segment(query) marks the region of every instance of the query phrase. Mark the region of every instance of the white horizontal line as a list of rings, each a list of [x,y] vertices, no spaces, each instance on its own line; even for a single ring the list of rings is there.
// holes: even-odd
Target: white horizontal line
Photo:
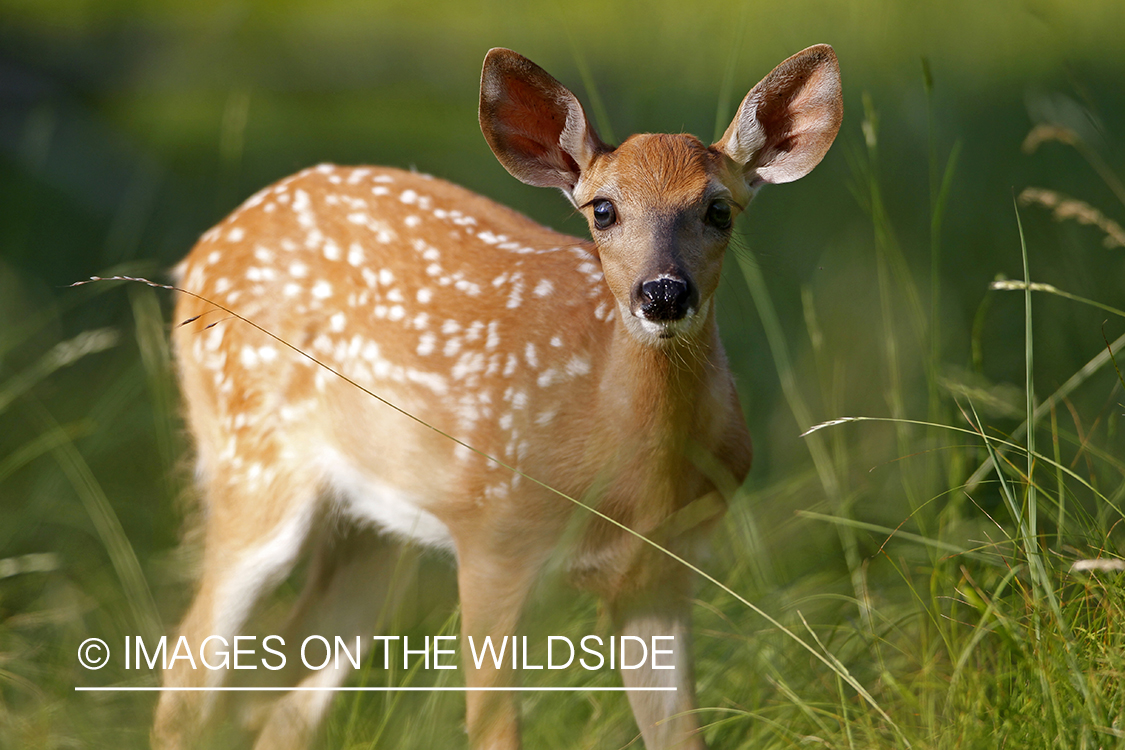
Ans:
[[[505,692],[657,692],[677,691],[677,687],[581,687],[577,688],[561,687],[420,687],[413,686],[367,687],[332,687],[310,686],[284,687],[244,687],[238,686],[200,687],[108,686],[106,687],[74,687],[75,691],[88,692],[289,692],[293,691],[310,692],[486,692],[494,691]]]

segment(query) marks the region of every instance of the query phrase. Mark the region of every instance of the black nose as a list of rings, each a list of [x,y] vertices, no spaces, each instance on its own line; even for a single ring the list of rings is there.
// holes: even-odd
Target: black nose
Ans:
[[[687,311],[690,294],[688,283],[680,278],[666,277],[644,282],[641,288],[641,309],[646,319],[658,321],[672,321],[682,319]]]

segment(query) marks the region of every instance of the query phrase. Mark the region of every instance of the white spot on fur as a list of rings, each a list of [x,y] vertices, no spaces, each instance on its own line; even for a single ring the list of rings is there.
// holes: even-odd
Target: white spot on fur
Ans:
[[[266,281],[272,281],[276,279],[276,273],[273,268],[267,268],[251,267],[247,269],[246,276],[247,280],[255,282]]]
[[[567,363],[565,367],[566,374],[572,377],[577,377],[586,375],[590,373],[591,369],[589,360],[584,357],[575,354]]]
[[[382,221],[375,219],[365,212],[361,211],[357,211],[347,215],[347,220],[351,223],[362,226],[364,226],[375,234],[375,238],[379,243],[386,244],[390,243],[397,238],[397,234],[392,230],[388,224]]]
[[[460,380],[480,373],[485,367],[485,358],[483,354],[479,352],[464,352],[455,364],[450,373],[454,380]],[[480,401],[484,402],[485,398],[481,398]]]
[[[518,308],[522,303],[522,296],[524,285],[523,279],[521,273],[516,273],[511,276],[512,287],[506,305],[507,308],[512,309]]]
[[[216,326],[209,329],[205,339],[205,346],[208,351],[217,351],[221,345],[224,335],[224,326]]]
[[[193,266],[185,279],[184,284],[188,289],[197,289],[202,285],[204,270],[199,266]]]
[[[244,345],[240,351],[239,360],[243,367],[249,370],[257,367],[260,360],[256,349],[248,345]]]
[[[368,340],[364,343],[361,354],[363,359],[369,362],[376,362],[379,358],[379,349],[378,344],[374,341]]]
[[[428,388],[438,395],[445,395],[448,390],[448,385],[446,379],[437,373],[419,371],[412,368],[406,368],[405,372],[405,376],[408,382],[416,383]]]

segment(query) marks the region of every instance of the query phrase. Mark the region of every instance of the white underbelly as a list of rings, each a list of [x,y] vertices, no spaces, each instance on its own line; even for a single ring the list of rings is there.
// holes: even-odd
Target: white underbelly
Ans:
[[[454,542],[447,526],[434,515],[422,507],[417,499],[397,488],[366,475],[337,453],[333,451],[323,458],[328,485],[334,490],[339,508],[346,517],[361,523],[371,524],[389,533],[425,546],[454,551]]]

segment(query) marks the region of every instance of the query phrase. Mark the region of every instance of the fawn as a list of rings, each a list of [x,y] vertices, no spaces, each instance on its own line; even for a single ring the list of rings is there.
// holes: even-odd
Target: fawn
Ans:
[[[558,188],[588,220],[592,242],[558,234],[488,199],[429,176],[389,168],[321,166],[305,170],[254,195],[199,241],[181,266],[174,343],[205,508],[204,555],[199,589],[179,631],[191,643],[239,634],[257,603],[307,555],[314,561],[284,633],[371,637],[387,594],[394,557],[404,542],[449,550],[456,560],[463,640],[515,633],[530,588],[576,512],[588,517],[568,558],[575,582],[602,597],[619,635],[674,636],[673,668],[622,670],[633,712],[648,749],[705,747],[696,718],[691,652],[689,571],[623,526],[689,558],[726,508],[721,486],[737,486],[750,470],[751,443],[716,325],[715,294],[733,222],[762,184],[795,181],[817,166],[836,136],[842,115],[838,62],[830,46],[819,44],[784,61],[748,93],[722,139],[708,147],[691,135],[640,134],[613,148],[599,139],[574,95],[534,63],[507,49],[492,49],[484,60],[479,115],[483,135],[503,167],[526,184]],[[469,743],[475,749],[519,748],[518,712],[512,691],[475,689],[514,686],[514,669],[463,659]],[[330,692],[288,692],[247,720],[259,748],[304,747],[311,742],[330,704]],[[158,748],[194,747],[218,712],[214,693],[168,691],[160,697],[152,738]],[[174,660],[163,677],[165,687],[214,687],[225,676]],[[344,667],[298,674],[301,686],[338,687],[350,673]],[[581,509],[549,488],[586,500],[617,525]],[[380,530],[358,537],[340,531],[348,527]]]

